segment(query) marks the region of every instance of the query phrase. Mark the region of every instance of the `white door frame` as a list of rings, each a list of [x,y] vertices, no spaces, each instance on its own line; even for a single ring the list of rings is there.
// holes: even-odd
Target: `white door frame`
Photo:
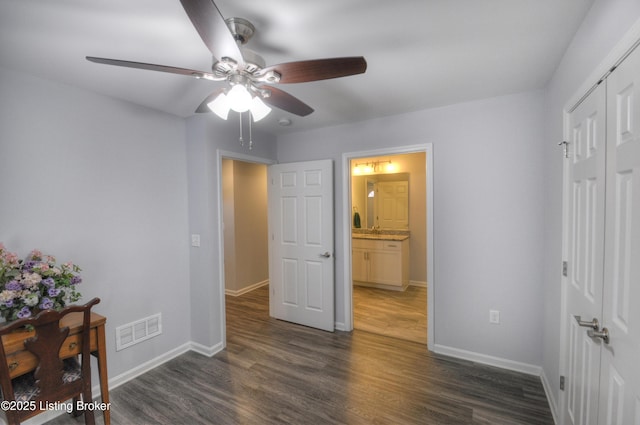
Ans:
[[[219,309],[220,313],[221,335],[222,346],[226,348],[226,313],[225,290],[224,247],[224,228],[223,215],[222,160],[228,159],[260,164],[269,165],[276,164],[275,160],[228,151],[217,149],[216,154],[217,177],[218,231],[219,238],[218,239],[218,264],[220,288],[220,292],[219,296],[220,302]]]
[[[343,206],[342,210],[343,236],[343,251],[345,256],[343,281],[344,285],[344,313],[345,321],[343,327],[345,331],[353,331],[353,290],[352,279],[351,212],[350,206],[351,202],[351,175],[350,164],[352,159],[367,157],[424,152],[426,157],[426,203],[427,254],[425,259],[427,266],[427,315],[428,319],[427,340],[427,348],[432,351],[435,343],[434,327],[435,319],[435,296],[434,249],[433,202],[434,175],[433,170],[434,163],[432,143],[419,144],[401,147],[391,147],[379,149],[346,153],[342,155]]]
[[[571,113],[586,96],[594,89],[598,82],[605,78],[636,46],[640,44],[640,18],[632,26],[629,30],[582,84],[576,92],[568,99],[563,110],[563,140],[570,140],[571,130],[569,126],[569,118]],[[560,330],[560,352],[559,371],[561,376],[566,376],[568,366],[566,362],[568,346],[566,330],[568,326],[567,322],[567,278],[563,276],[561,282],[560,318],[559,322]],[[569,220],[569,210],[570,194],[569,167],[568,160],[563,160],[562,231],[562,261],[566,261],[568,256],[569,236],[568,228]],[[559,391],[559,405],[556,410],[562,422],[564,416],[564,411],[566,403],[566,391]]]

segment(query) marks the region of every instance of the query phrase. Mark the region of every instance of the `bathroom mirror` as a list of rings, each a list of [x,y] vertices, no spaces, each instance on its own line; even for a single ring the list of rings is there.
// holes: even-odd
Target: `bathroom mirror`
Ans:
[[[370,229],[374,226],[382,230],[408,230],[409,224],[408,210],[409,198],[409,173],[398,173],[394,174],[381,174],[352,176],[352,227],[357,228],[358,221],[361,227]]]

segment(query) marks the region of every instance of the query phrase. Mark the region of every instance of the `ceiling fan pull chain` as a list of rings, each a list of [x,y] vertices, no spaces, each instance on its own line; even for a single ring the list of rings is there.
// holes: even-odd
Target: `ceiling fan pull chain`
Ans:
[[[240,145],[244,147],[244,142],[242,132],[243,128],[242,123],[242,113],[239,113],[240,132],[239,140],[240,144]]]

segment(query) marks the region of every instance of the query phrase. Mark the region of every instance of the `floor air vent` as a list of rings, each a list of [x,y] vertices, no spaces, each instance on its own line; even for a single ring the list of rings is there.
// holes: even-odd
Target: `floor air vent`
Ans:
[[[158,335],[162,334],[161,318],[161,314],[159,313],[143,319],[120,326],[116,330],[116,352]]]

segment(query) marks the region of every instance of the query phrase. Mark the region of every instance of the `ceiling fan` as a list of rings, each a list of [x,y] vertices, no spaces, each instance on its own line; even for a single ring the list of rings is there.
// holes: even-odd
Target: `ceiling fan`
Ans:
[[[254,121],[261,119],[269,113],[271,109],[267,104],[300,116],[306,116],[313,112],[312,108],[297,98],[268,84],[301,83],[360,74],[366,71],[367,64],[363,57],[345,57],[299,61],[267,66],[261,56],[244,46],[254,34],[256,28],[248,21],[241,18],[224,19],[213,0],[180,0],[189,18],[213,56],[212,72],[206,72],[169,66],[87,56],[87,60],[97,63],[185,75],[201,79],[228,82],[227,86],[214,91],[197,107],[196,112],[213,112],[226,120],[230,109],[241,113],[249,110]]]

